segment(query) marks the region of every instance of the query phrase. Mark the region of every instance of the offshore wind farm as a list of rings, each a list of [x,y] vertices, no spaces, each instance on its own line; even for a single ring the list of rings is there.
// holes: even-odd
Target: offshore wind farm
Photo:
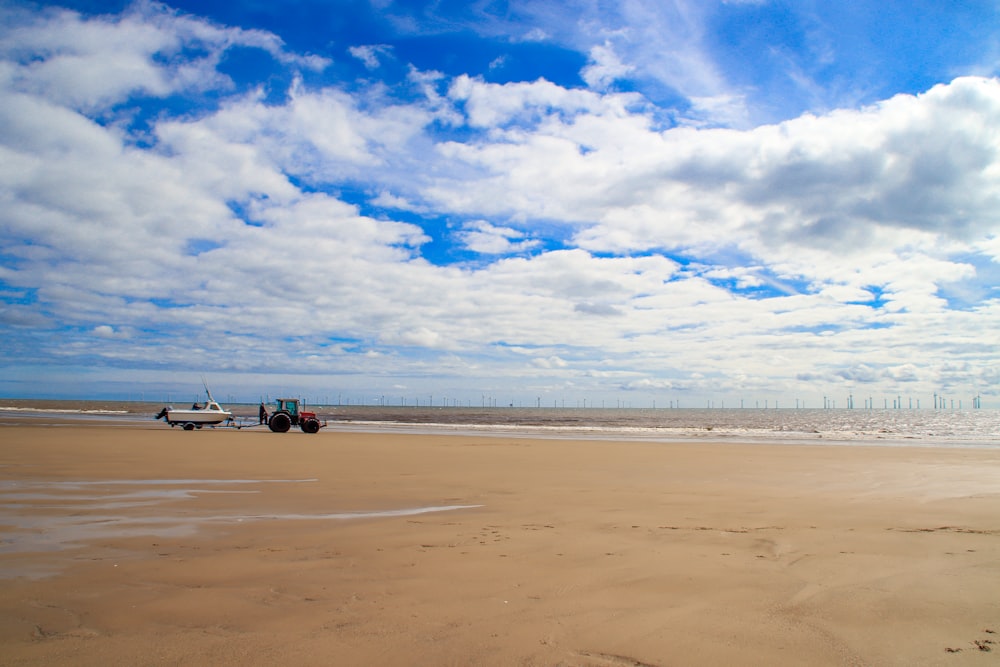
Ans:
[[[378,399],[371,403],[343,401],[338,405],[306,400],[308,407],[333,430],[378,432],[541,436],[555,438],[624,439],[659,441],[718,441],[835,444],[885,444],[919,446],[971,446],[1000,448],[1000,410],[956,407],[940,401],[937,408],[836,408],[830,400],[824,408],[782,407],[776,402],[749,407],[683,407],[679,405],[632,407],[620,403],[614,406],[527,406],[511,404],[458,405],[443,398],[435,405],[430,396],[423,402],[387,404]],[[0,399],[0,418],[28,418],[38,423],[63,419],[126,424],[149,421],[163,404],[137,401],[57,401]],[[259,403],[223,403],[244,424],[256,424]]]

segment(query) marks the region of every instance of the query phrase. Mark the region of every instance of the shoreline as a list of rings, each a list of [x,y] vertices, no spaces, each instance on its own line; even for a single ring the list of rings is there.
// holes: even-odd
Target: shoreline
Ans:
[[[802,430],[741,427],[722,428],[711,426],[630,426],[626,423],[604,424],[554,424],[519,423],[506,420],[475,422],[453,422],[373,420],[357,420],[332,412],[320,413],[320,418],[329,420],[326,430],[360,433],[381,433],[405,435],[450,435],[539,439],[674,443],[697,442],[709,444],[717,442],[749,445],[778,444],[793,446],[867,446],[890,447],[1000,449],[1000,433],[954,434],[920,434],[910,433]],[[148,409],[142,413],[108,409],[70,410],[63,408],[40,409],[27,406],[0,406],[0,428],[13,425],[52,426],[148,426],[153,429],[167,430],[166,425],[153,418],[153,411]],[[265,431],[266,427],[257,424],[256,406],[241,406],[233,410],[237,425],[205,427],[212,430]],[[994,422],[1000,429],[1000,411],[984,410],[991,417],[996,412]],[[429,410],[435,412],[453,410],[443,407]],[[732,408],[734,414],[753,411]],[[787,409],[791,413],[799,413],[800,409]],[[135,403],[143,407],[153,404]],[[457,408],[459,415],[465,408]],[[707,415],[714,411],[705,409]]]
[[[578,440],[448,434],[359,433],[330,428],[314,434],[216,430],[187,433],[160,428],[80,424],[57,428],[7,425],[0,455],[0,524],[5,526],[0,566],[7,574],[0,596],[0,635],[7,665],[193,664],[570,665],[605,667],[626,664],[980,665],[1000,629],[1000,451],[968,448],[816,447],[810,445]]]

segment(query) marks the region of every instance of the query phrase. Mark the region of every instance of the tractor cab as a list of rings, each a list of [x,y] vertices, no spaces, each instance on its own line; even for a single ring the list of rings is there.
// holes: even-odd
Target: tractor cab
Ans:
[[[297,417],[299,413],[299,399],[291,398],[280,398],[276,400],[276,412],[285,411],[291,416]]]

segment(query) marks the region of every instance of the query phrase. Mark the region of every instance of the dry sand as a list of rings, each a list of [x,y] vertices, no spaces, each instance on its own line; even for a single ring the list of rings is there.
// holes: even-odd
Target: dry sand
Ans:
[[[50,425],[0,422],[0,665],[1000,665],[1000,450],[585,441],[324,431],[317,435],[213,430],[186,432],[157,425]],[[476,506],[397,516],[372,513],[450,506]]]

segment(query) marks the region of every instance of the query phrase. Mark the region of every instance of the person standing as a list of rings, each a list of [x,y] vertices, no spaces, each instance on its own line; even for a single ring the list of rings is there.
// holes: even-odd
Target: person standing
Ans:
[[[268,419],[268,412],[262,400],[259,407],[259,424],[266,424]]]

